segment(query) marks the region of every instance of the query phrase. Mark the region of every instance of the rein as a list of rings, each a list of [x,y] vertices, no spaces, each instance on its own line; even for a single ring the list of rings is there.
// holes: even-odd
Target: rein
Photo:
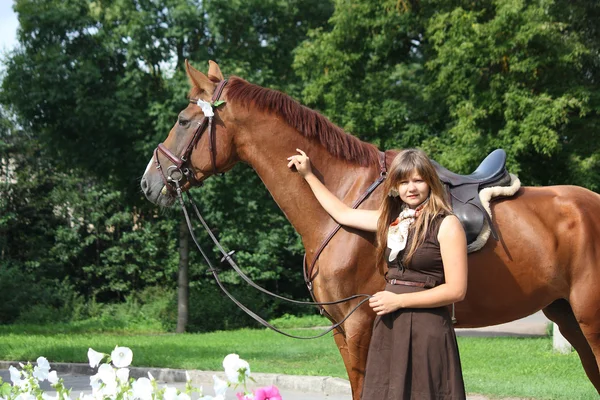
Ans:
[[[208,127],[209,150],[214,175],[218,175],[214,142],[213,127],[213,117],[204,116],[181,154],[177,156],[162,143],[154,150],[155,166],[160,172],[165,186],[170,192],[175,193],[182,209],[192,240],[204,258],[215,280],[220,288],[238,307],[255,320],[264,326],[287,337],[299,339],[313,339],[321,337],[338,328],[359,308],[373,296],[366,294],[357,294],[340,300],[325,302],[293,300],[269,291],[258,285],[254,282],[240,269],[231,256],[233,252],[227,253],[216,238],[200,213],[189,191],[186,192],[187,199],[201,223],[223,256],[222,261],[226,260],[241,278],[251,286],[259,291],[275,298],[295,304],[317,306],[324,312],[323,306],[334,305],[361,298],[358,304],[340,321],[334,324],[326,330],[315,336],[297,336],[281,331],[242,304],[225,288],[218,275],[218,271],[214,266],[200,245],[195,235],[193,226],[184,200],[180,182],[184,176],[190,181],[197,182],[190,168],[186,166],[192,151],[196,146],[204,130]],[[316,253],[309,270],[306,269],[306,254],[304,258],[303,273],[312,298],[315,299],[312,287],[313,276],[312,271],[320,254],[342,225],[338,226],[329,234]],[[356,208],[382,183],[386,176],[385,154],[381,152],[380,163],[380,176],[351,207]],[[219,84],[212,97],[211,104],[215,103],[221,95],[227,80],[223,80]],[[166,176],[162,169],[158,157],[159,152],[173,163],[167,169]],[[196,103],[195,99],[190,99],[191,103]],[[331,316],[327,315],[329,319],[333,320]]]
[[[368,301],[372,296],[365,294],[359,294],[335,301],[327,302],[315,302],[295,300],[287,298],[271,292],[258,285],[247,276],[243,272],[231,257],[231,253],[227,253],[213,234],[210,228],[202,217],[194,201],[189,192],[185,193],[196,215],[215,244],[223,255],[223,259],[227,261],[240,277],[250,285],[261,292],[278,299],[286,301],[294,304],[318,306],[338,304],[352,300],[362,298],[360,302],[340,321],[319,334],[314,336],[296,336],[285,332],[275,327],[249,309],[240,302],[230,293],[226,289],[219,278],[217,270],[199,244],[195,235],[187,209],[184,202],[181,188],[177,180],[175,181],[177,196],[182,209],[193,241],[205,260],[218,285],[221,289],[237,306],[262,325],[276,332],[288,337],[298,339],[315,339],[323,336],[337,328],[342,324],[364,303]]]

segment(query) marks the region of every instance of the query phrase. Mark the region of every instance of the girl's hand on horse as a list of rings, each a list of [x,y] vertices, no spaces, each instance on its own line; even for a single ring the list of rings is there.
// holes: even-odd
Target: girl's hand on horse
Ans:
[[[290,168],[295,167],[298,173],[304,178],[312,173],[311,167],[310,160],[306,153],[300,149],[295,149],[301,154],[291,156],[286,159],[289,160],[287,167]]]
[[[402,307],[401,302],[401,296],[397,294],[387,291],[380,291],[373,295],[369,300],[369,305],[377,315],[383,315],[397,310]]]

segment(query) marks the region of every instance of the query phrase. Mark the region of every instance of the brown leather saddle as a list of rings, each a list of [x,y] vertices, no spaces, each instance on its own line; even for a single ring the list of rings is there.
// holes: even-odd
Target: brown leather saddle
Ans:
[[[488,222],[493,238],[498,241],[498,236],[495,230],[490,217],[480,201],[479,191],[484,188],[496,186],[505,186],[510,184],[511,178],[506,168],[506,152],[502,149],[496,149],[489,154],[471,175],[460,175],[452,172],[432,160],[439,176],[445,187],[454,212],[461,222],[466,232],[468,245],[477,239],[484,225],[484,219]]]

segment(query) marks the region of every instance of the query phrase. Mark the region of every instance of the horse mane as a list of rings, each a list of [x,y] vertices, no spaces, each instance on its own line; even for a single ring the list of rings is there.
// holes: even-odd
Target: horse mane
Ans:
[[[329,153],[338,158],[366,167],[379,164],[379,151],[374,145],[361,141],[357,138],[345,132],[319,113],[304,106],[286,94],[278,91],[261,87],[237,77],[231,77],[226,87],[228,101],[235,102],[255,107],[265,112],[277,114],[291,126],[309,139],[317,139],[326,149]]]

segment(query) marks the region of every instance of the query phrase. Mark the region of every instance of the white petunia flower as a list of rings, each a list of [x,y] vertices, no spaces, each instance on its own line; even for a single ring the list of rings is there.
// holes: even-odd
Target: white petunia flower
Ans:
[[[147,378],[142,377],[132,383],[133,396],[135,399],[146,400],[152,400],[153,389],[152,382]]]
[[[23,373],[13,366],[10,366],[9,368],[10,378],[14,385],[18,386],[17,383],[21,381],[21,374]]]
[[[117,380],[106,383],[101,389],[102,397],[104,398],[115,399],[118,391],[118,386],[116,381]]]
[[[48,375],[48,377],[47,378],[51,385],[52,384],[57,384],[59,380],[58,376],[56,371],[51,371]]]
[[[247,361],[243,360],[236,354],[228,354],[223,361],[223,367],[225,371],[228,381],[234,384],[243,383],[243,379],[240,377],[244,374],[247,379],[250,375],[250,367]]]
[[[214,385],[214,390],[216,395],[219,396],[219,395],[224,396],[226,392],[229,385],[226,381],[222,380],[215,375],[213,375]]]
[[[156,380],[150,372],[148,372],[148,376],[151,381],[155,381]]]
[[[50,365],[48,361],[45,357],[39,357],[36,361],[37,365],[34,368],[33,372],[33,376],[40,381],[44,381],[48,378],[48,374],[50,369]]]
[[[87,353],[90,367],[93,368],[97,368],[100,363],[105,356],[105,354],[96,351],[91,348],[89,348]]]
[[[168,385],[165,389],[164,396],[164,400],[177,400],[178,398],[177,389],[174,387],[168,387]]]
[[[36,400],[36,397],[30,393],[21,393],[14,399],[17,400]]]
[[[133,353],[131,349],[127,347],[119,347],[117,346],[111,353],[112,364],[118,368],[123,368],[127,367],[131,364],[133,357]]]
[[[183,393],[183,392],[178,395],[177,400],[191,400],[191,398],[187,393]]]
[[[124,384],[127,383],[127,382],[129,378],[129,369],[127,368],[121,368],[117,370],[116,374],[117,378],[120,382]]]
[[[112,393],[113,389],[117,386],[116,377],[116,373],[113,367],[108,364],[102,364],[98,369],[98,373],[90,377],[90,384],[92,387],[94,394],[99,393],[106,393],[107,391]]]
[[[207,117],[211,117],[215,114],[214,113],[211,103],[205,101],[200,99],[198,99],[197,104],[201,107],[203,114]]]
[[[38,367],[42,369],[45,369],[50,370],[50,365],[48,361],[45,357],[38,357],[38,358],[36,361]]]
[[[54,396],[52,396],[44,392],[43,394],[42,392],[42,399],[45,400],[57,400],[59,399],[59,395],[57,394]]]

